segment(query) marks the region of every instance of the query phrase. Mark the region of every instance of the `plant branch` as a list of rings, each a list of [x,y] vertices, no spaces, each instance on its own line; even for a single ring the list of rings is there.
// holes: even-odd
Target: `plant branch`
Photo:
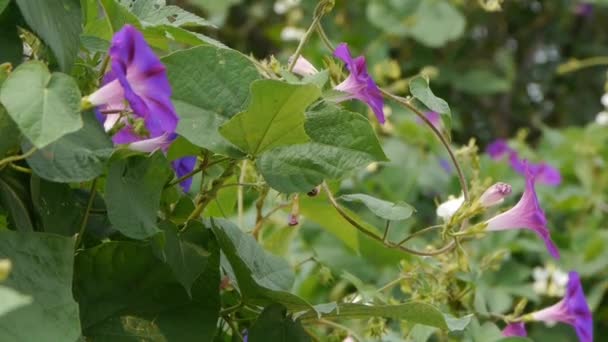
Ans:
[[[445,137],[431,122],[421,111],[410,103],[409,100],[393,94],[383,89],[380,89],[385,96],[395,101],[411,110],[429,127],[438,138],[446,150],[457,172],[461,188],[466,202],[470,200],[467,183],[461,167],[449,143]]]
[[[331,204],[343,218],[347,221],[354,227],[362,233],[386,246],[386,247],[396,249],[411,254],[422,256],[433,256],[445,253],[453,249],[456,245],[454,241],[452,241],[445,246],[439,249],[433,251],[425,252],[412,249],[396,244],[392,243],[388,241],[384,241],[382,237],[364,227],[348,214],[337,202],[326,183],[321,184],[326,193]]]
[[[207,205],[214,199],[217,194],[218,190],[222,187],[223,183],[233,174],[234,168],[236,164],[236,161],[229,164],[220,177],[213,181],[210,189],[202,194],[197,200],[197,204],[195,208],[186,221],[197,219],[201,214],[204,210]]]
[[[91,182],[90,192],[87,204],[78,234],[76,240],[75,245],[75,249],[77,250],[82,241],[83,236],[87,225],[89,216],[93,205],[94,199],[96,195],[96,189],[98,178],[96,178]]]
[[[30,150],[25,153],[21,155],[10,156],[0,160],[0,167],[2,167],[7,164],[17,161],[21,160],[26,159],[32,155],[37,151],[37,147],[32,147]]]
[[[211,166],[232,159],[228,157],[224,157],[209,163],[203,163],[192,171],[181,177],[165,185],[165,188],[167,188],[182,182],[183,181],[192,177],[198,173],[199,172]]]

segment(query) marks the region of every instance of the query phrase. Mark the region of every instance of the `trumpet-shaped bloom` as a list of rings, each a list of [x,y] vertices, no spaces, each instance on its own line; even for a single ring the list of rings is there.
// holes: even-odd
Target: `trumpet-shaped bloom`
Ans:
[[[130,25],[126,25],[114,35],[109,52],[111,64],[111,69],[104,77],[103,86],[88,97],[88,101],[95,106],[103,106],[99,109],[130,110],[135,116],[143,119],[150,137],[157,137],[167,132],[173,133],[177,127],[178,119],[171,101],[171,87],[168,80],[165,67],[147,44],[142,34]],[[129,143],[142,139],[134,134],[122,134],[118,133],[113,138],[114,142],[120,144]],[[129,131],[128,126],[121,131]],[[111,118],[116,121],[116,117]]]
[[[512,337],[516,336],[525,337],[527,336],[527,333],[524,322],[514,322],[516,323],[511,323],[506,326],[502,331],[502,335],[506,337]]]
[[[336,48],[334,52],[334,56],[340,59],[345,63],[347,68],[351,74],[341,83],[334,88],[337,90],[348,94],[339,100],[343,101],[353,99],[357,99],[369,105],[375,114],[380,123],[384,123],[385,119],[383,111],[384,102],[381,92],[369,74],[367,69],[365,57],[361,56],[353,58],[346,43],[341,43]]]
[[[535,190],[535,177],[527,167],[526,178],[526,188],[519,202],[512,208],[494,217],[486,222],[487,225],[486,230],[491,231],[496,231],[514,229],[530,229],[539,235],[544,241],[550,254],[555,258],[559,258],[559,251],[551,239],[549,231],[546,225],[547,223],[544,212],[540,206]],[[524,161],[524,167],[528,163]]]
[[[482,206],[487,207],[493,206],[502,203],[504,200],[504,198],[510,195],[512,191],[512,187],[508,184],[500,182],[496,183],[487,189],[480,197],[480,202]]]
[[[569,275],[566,294],[564,298],[559,302],[547,308],[532,313],[527,316],[536,321],[555,322],[560,322],[574,326],[580,342],[593,342],[593,322],[592,315],[586,300],[578,273],[572,270]]]
[[[130,25],[126,25],[114,35],[109,51],[111,70],[104,75],[102,87],[86,98],[91,105],[96,106],[98,119],[102,122],[106,131],[110,131],[115,127],[119,128],[112,137],[114,144],[127,144],[130,149],[143,152],[152,152],[160,149],[165,152],[177,136],[175,132],[179,120],[171,100],[172,91],[167,75],[165,67],[147,44],[142,34]],[[192,170],[196,161],[196,157],[187,157],[172,164],[178,176],[186,174]],[[189,188],[191,180],[187,180],[181,184],[186,192]]]

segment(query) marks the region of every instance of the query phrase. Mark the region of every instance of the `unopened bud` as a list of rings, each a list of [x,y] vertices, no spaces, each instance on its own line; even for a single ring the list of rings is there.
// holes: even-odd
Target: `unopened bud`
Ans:
[[[504,200],[504,198],[510,195],[512,191],[512,187],[508,184],[500,182],[495,184],[490,187],[482,194],[480,198],[480,202],[483,207],[490,207],[502,203]]]
[[[310,76],[314,75],[318,73],[318,71],[314,66],[313,64],[308,61],[308,60],[301,56],[299,56],[292,70],[295,74],[302,76]],[[293,56],[289,58],[289,64],[291,64],[293,60]]]
[[[0,259],[0,281],[4,281],[9,275],[12,268],[12,264],[10,260],[8,259]]]
[[[299,218],[300,214],[299,205],[299,196],[300,195],[296,194],[293,199],[292,202],[292,206],[291,211],[288,218],[288,225],[293,227],[299,224]]]

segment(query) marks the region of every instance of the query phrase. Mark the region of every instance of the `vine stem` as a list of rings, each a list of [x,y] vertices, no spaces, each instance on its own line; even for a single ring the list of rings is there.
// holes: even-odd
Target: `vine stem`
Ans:
[[[23,154],[22,155],[10,156],[0,160],[0,167],[13,162],[25,159],[29,157],[34,154],[37,150],[37,148],[33,146],[30,150]]]
[[[226,157],[225,157],[209,163],[203,163],[192,171],[181,177],[165,185],[165,189],[172,186],[192,177],[198,173],[199,172],[211,166],[225,161],[230,160],[230,158]]]
[[[386,241],[384,241],[382,237],[369,230],[361,225],[344,210],[337,202],[331,191],[325,182],[321,184],[326,193],[331,204],[342,217],[362,233],[375,240],[385,245],[386,247],[396,249],[408,253],[421,256],[436,256],[447,252],[453,249],[457,245],[453,240],[445,246],[436,250],[428,252],[419,251]]]
[[[456,170],[465,201],[467,203],[470,199],[468,188],[462,169],[449,143],[445,137],[420,110],[411,104],[407,99],[393,94],[381,88],[380,91],[387,97],[406,107],[412,111],[430,128],[440,141],[446,150]]]
[[[264,222],[271,216],[276,212],[282,209],[287,208],[292,204],[290,203],[285,203],[277,206],[270,210],[267,214],[263,216],[261,220],[257,221],[255,226],[252,231],[252,234],[256,240],[262,227]]]
[[[222,186],[225,181],[233,174],[233,170],[235,166],[235,163],[230,163],[219,178],[213,181],[210,189],[200,196],[198,200],[195,208],[189,216],[186,221],[197,219],[201,215],[205,208],[215,197],[218,191]]]
[[[314,17],[313,21],[301,39],[298,46],[297,46],[296,50],[292,56],[292,59],[288,66],[287,71],[291,72],[295,66],[296,63],[302,52],[304,46],[309,39],[312,33],[315,29],[321,18],[322,17],[318,15]]]
[[[227,315],[223,315],[222,318],[227,322],[231,329],[234,337],[235,335],[238,339],[238,341],[244,341],[244,340],[243,336],[239,332],[237,324],[228,316]]]
[[[88,222],[88,220],[92,207],[96,193],[96,189],[98,178],[96,178],[91,182],[90,192],[88,200],[87,205],[76,240],[75,245],[75,249],[79,249],[78,248],[81,243]]]
[[[243,187],[237,187],[237,203],[238,223],[239,227],[243,227],[244,217],[244,204],[243,202],[244,198],[244,194]],[[245,177],[246,175],[247,159],[244,159],[241,165],[241,170],[239,178],[237,183],[244,183]]]

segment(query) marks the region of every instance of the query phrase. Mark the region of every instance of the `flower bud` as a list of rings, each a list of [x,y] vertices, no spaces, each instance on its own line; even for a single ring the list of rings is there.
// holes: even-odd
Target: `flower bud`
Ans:
[[[8,259],[0,259],[0,281],[6,280],[5,279],[9,276],[12,266],[12,264],[10,260]]]
[[[480,200],[481,205],[485,207],[490,207],[502,203],[504,200],[504,198],[510,195],[512,191],[511,185],[504,183],[500,182],[496,183],[490,187],[481,195]]]
[[[297,226],[299,223],[299,217],[297,215],[289,214],[288,219],[288,225],[294,227],[292,226]]]

